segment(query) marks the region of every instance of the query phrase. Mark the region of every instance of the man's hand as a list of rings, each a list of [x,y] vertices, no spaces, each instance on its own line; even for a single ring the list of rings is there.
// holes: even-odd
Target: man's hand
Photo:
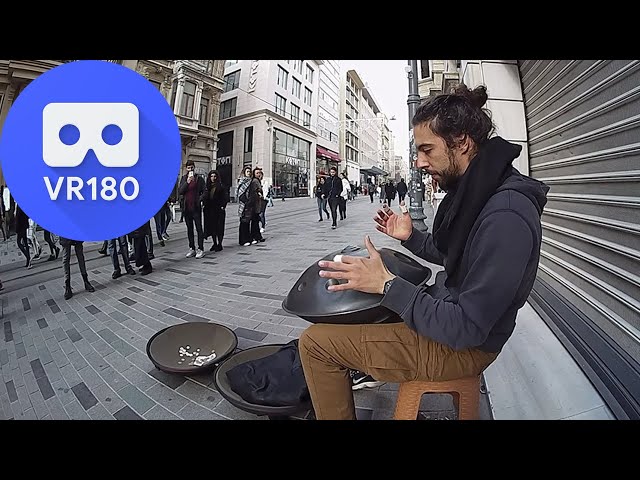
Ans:
[[[334,271],[322,270],[318,274],[325,278],[343,280],[347,280],[347,283],[343,283],[327,287],[329,291],[334,291],[355,290],[367,293],[383,294],[384,284],[396,276],[389,272],[384,264],[380,255],[371,242],[369,236],[365,236],[365,244],[369,254],[369,258],[349,256],[342,256],[342,262],[319,261],[318,265],[322,268],[333,270]]]
[[[187,179],[187,183],[191,183],[192,179],[193,181],[193,176],[189,176],[188,174]]]
[[[391,237],[398,240],[403,241],[407,240],[411,235],[413,228],[410,215],[408,212],[397,214],[392,211],[385,202],[382,209],[377,210],[377,216],[373,218],[377,224],[376,229],[381,232],[386,234]],[[404,201],[400,203],[401,208],[405,207],[405,203]]]

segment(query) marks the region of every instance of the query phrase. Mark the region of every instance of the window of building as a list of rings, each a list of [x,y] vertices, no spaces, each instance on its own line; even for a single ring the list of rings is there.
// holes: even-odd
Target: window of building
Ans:
[[[298,98],[299,100],[301,93],[301,83],[298,79],[294,78],[293,77],[292,86],[292,94]]]
[[[237,97],[233,98],[225,101],[220,104],[220,120],[232,117],[236,115]]]
[[[310,151],[311,147],[310,142],[292,135],[281,130],[275,129],[274,136],[274,152],[273,159],[274,163],[273,168],[274,188],[285,196],[308,196],[309,186]]]
[[[278,66],[278,71],[277,84],[281,87],[286,90],[287,89],[288,77],[288,73],[285,69],[280,66]]]
[[[201,100],[200,106],[200,110],[199,123],[202,125],[209,125],[208,116],[209,99],[203,97]]]
[[[310,106],[312,105],[312,91],[309,89],[305,87],[304,102],[306,104]]]
[[[229,67],[238,63],[238,60],[227,60],[225,63],[225,68]]]
[[[286,99],[283,97],[277,94],[275,94],[276,99],[275,102],[275,112],[280,115],[285,116],[286,114]]]
[[[240,74],[240,70],[231,73],[224,76],[223,81],[224,79],[224,92],[228,92],[238,88],[239,84]]]
[[[347,146],[346,149],[346,154],[347,160],[353,161],[354,162],[358,162],[358,151],[351,148]]]
[[[274,136],[274,152],[277,154],[285,154],[286,156],[287,135],[286,133],[276,129]]]
[[[303,126],[308,127],[312,126],[311,125],[311,114],[308,112],[304,111],[303,116]]]
[[[150,83],[154,85],[159,91],[161,87],[161,82],[155,80],[149,79]]]
[[[299,158],[299,148],[300,140],[299,138],[289,134],[287,134],[287,155],[292,157]]]
[[[179,114],[193,119],[194,102],[195,98],[196,84],[189,81],[185,81],[181,104]]]
[[[253,126],[249,126],[251,127],[246,127],[244,133],[244,153],[251,152],[252,152],[253,140]]]
[[[290,105],[290,116],[291,120],[297,123],[301,122],[300,121],[300,117],[299,116],[300,112],[300,108],[292,103]]]
[[[172,88],[170,105],[175,112],[176,104],[177,84],[177,81],[176,79],[173,83]]]
[[[313,83],[314,70],[311,66],[307,64],[305,79],[310,83]]]
[[[427,79],[431,78],[431,71],[430,60],[421,60],[419,61],[420,65],[420,79]]]

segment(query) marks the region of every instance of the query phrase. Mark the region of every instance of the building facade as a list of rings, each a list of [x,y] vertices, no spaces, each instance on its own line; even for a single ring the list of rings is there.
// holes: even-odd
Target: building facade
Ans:
[[[219,103],[223,85],[222,75],[224,67],[224,60],[106,60],[110,62],[120,64],[137,72],[149,80],[165,97],[173,109],[179,125],[182,148],[182,159],[181,174],[188,159],[194,160],[199,173],[206,173],[215,166]],[[37,76],[65,62],[61,60],[0,60],[0,132],[10,106],[22,90]],[[4,185],[4,179],[0,176],[0,180]]]
[[[66,62],[65,60],[0,60],[0,134],[10,108],[19,95],[29,83],[43,73]],[[0,168],[0,183],[5,186],[5,180],[2,172]]]
[[[349,179],[358,185],[363,185],[371,181],[378,183],[391,171],[394,155],[394,138],[389,126],[389,119],[381,110],[370,88],[364,81],[360,74],[354,70],[349,70],[342,74],[341,99],[341,129],[340,146],[341,157],[345,159],[345,166],[342,170],[347,172]]]
[[[362,89],[362,99],[361,103],[362,121],[359,125],[360,141],[360,157],[359,166],[360,170],[369,170],[375,167],[386,172],[383,167],[383,160],[388,160],[388,156],[390,133],[388,127],[386,115],[382,114],[378,104],[374,98],[373,93],[370,88],[366,87]]]
[[[418,91],[421,98],[437,95],[444,92],[449,92],[459,84],[461,60],[418,60]]]
[[[264,170],[264,187],[273,186],[277,197],[309,196],[312,192],[316,159],[316,136],[318,109],[319,67],[323,64],[322,60],[233,60],[226,63],[224,73],[224,91],[221,96],[219,129],[218,168],[223,182],[230,187],[231,196],[235,198],[235,188],[244,166],[254,167],[259,166]]]
[[[390,175],[390,178],[393,178],[393,162],[394,162],[392,145],[393,145],[392,133],[389,128],[387,116],[379,112],[378,117],[380,120],[378,151],[379,167]],[[378,133],[374,131],[373,133]]]
[[[316,165],[315,169],[317,178],[328,175],[330,167],[334,166],[341,172],[341,164],[345,163],[340,156],[340,92],[341,66],[339,61],[333,60],[324,60],[319,69],[319,79],[317,125]]]
[[[408,184],[409,180],[409,173],[408,162],[405,162],[403,157],[398,155],[394,155],[394,162],[393,175],[392,177],[396,183],[402,179]]]
[[[349,70],[342,73],[340,92],[340,156],[344,161],[344,165],[342,165],[341,172],[346,172],[349,180],[354,180],[359,178],[359,170],[361,156],[360,151],[361,146],[360,131],[360,123],[358,120],[365,117],[361,114],[362,102],[362,91],[364,84],[358,73],[354,70]]]
[[[180,131],[183,154],[182,171],[187,160],[194,161],[197,173],[205,174],[216,167],[217,135],[220,100],[223,89],[223,80],[224,60],[175,60],[170,63],[171,73],[169,77],[166,65],[152,65],[150,73],[148,63],[152,61],[138,60],[137,70],[153,83],[159,81],[159,77],[154,75],[162,75],[164,88],[163,94],[169,94],[168,99],[177,118]],[[171,82],[170,89],[166,88],[167,81]]]

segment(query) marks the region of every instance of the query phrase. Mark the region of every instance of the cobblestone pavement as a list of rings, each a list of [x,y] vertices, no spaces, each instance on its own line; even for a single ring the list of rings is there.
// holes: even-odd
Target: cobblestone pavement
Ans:
[[[229,205],[224,251],[215,253],[207,251],[211,243],[205,244],[206,255],[203,259],[187,258],[186,225],[176,222],[169,227],[171,238],[163,248],[156,243],[153,274],[146,276],[125,276],[112,281],[110,258],[98,255],[99,243],[85,243],[88,273],[97,290],[94,294],[83,291],[77,265],[72,264],[73,297],[66,302],[63,298],[63,280],[61,260],[47,261],[48,249],[43,243],[44,256],[28,271],[15,245],[15,236],[0,245],[0,276],[6,288],[1,294],[0,367],[0,419],[254,419],[261,418],[237,409],[221,397],[214,387],[211,375],[186,377],[168,374],[156,369],[145,353],[148,339],[162,328],[187,321],[210,321],[226,325],[235,330],[241,349],[261,344],[285,343],[299,336],[309,323],[282,311],[281,303],[299,275],[314,262],[325,255],[351,244],[361,245],[365,234],[370,233],[375,246],[402,249],[396,242],[374,230],[372,220],[378,200],[371,204],[367,196],[348,203],[348,219],[340,222],[337,230],[331,230],[328,221],[319,222],[315,199],[306,198],[275,202],[267,211],[266,242],[252,247],[239,247],[236,205]],[[385,419],[391,417],[398,385],[387,384],[376,389],[354,392],[360,419]],[[454,412],[448,396],[426,396],[423,402],[424,418],[451,418]]]

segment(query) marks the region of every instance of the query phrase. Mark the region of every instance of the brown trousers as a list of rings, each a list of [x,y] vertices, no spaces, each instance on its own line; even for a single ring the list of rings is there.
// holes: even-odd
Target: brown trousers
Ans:
[[[398,383],[416,380],[427,381],[443,381],[478,375],[496,359],[498,353],[489,353],[474,349],[456,351],[449,347],[418,334],[403,323],[392,324],[344,325],[315,324],[305,330],[299,340],[299,350],[306,380],[317,419],[355,420],[355,409],[349,369],[365,372],[378,381]]]

